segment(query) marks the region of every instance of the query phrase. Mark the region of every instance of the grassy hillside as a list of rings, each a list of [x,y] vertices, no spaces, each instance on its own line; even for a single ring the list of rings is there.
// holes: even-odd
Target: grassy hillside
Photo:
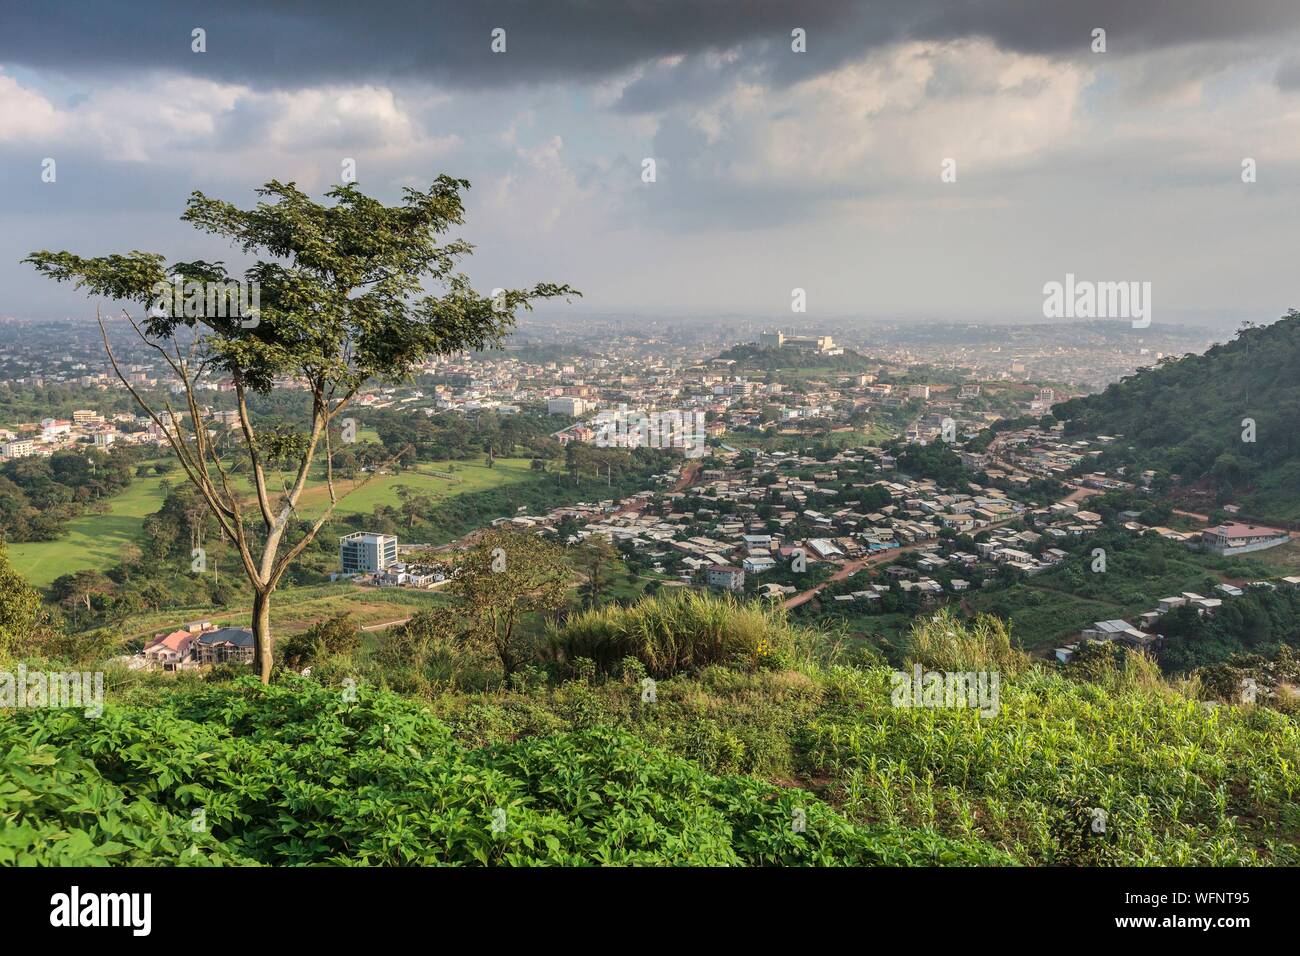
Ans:
[[[76,710],[20,709],[0,716],[0,863],[320,864],[1135,865],[1300,864],[1300,725],[1287,709],[1203,702],[1197,681],[1171,684],[1137,655],[1070,673],[1025,659],[1000,621],[983,617],[967,627],[947,614],[919,622],[906,644],[907,661],[929,669],[994,671],[1000,676],[996,706],[984,715],[963,707],[898,707],[892,670],[879,662],[837,660],[824,635],[793,627],[777,612],[742,609],[720,597],[661,596],[631,610],[606,606],[554,627],[519,680],[483,692],[440,678],[404,695],[394,692],[443,653],[468,653],[454,638],[416,654],[416,637],[386,634],[380,647],[315,661],[310,680],[283,671],[268,689],[242,678],[108,673],[108,707],[97,721]],[[190,828],[200,810],[207,829]]]
[[[1206,504],[1232,502],[1242,505],[1247,514],[1265,520],[1300,520],[1300,433],[1294,426],[1300,414],[1300,313],[1293,310],[1272,325],[1244,328],[1233,341],[1210,348],[1206,353],[1163,362],[1108,387],[1102,394],[1075,399],[1055,406],[1052,414],[1065,421],[1068,435],[1112,434],[1124,436],[1102,462],[1128,462],[1179,476],[1183,487],[1204,493]],[[1255,441],[1243,441],[1245,418],[1255,422]]]

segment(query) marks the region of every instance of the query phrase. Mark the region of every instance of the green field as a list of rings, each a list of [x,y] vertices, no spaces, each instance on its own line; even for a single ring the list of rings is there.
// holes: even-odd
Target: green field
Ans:
[[[105,570],[118,563],[121,546],[136,542],[145,518],[159,509],[164,501],[161,478],[136,479],[126,491],[110,500],[108,513],[84,515],[69,522],[66,535],[54,541],[11,544],[8,549],[11,563],[33,585],[43,589],[61,575],[87,569]],[[502,458],[490,470],[481,460],[454,463],[456,481],[438,477],[431,472],[445,469],[445,463],[425,463],[396,475],[378,476],[350,493],[337,507],[336,515],[371,513],[377,504],[398,504],[396,486],[405,485],[419,495],[445,498],[529,480],[533,475],[530,459]],[[328,501],[328,492],[323,482],[312,481],[300,501],[300,512],[305,518],[320,513]],[[287,473],[268,476],[268,485],[273,495],[290,479]],[[335,485],[340,496],[349,491],[354,482],[338,481]],[[170,475],[173,486],[186,480],[179,470]],[[252,503],[251,484],[240,480]]]
[[[164,479],[155,477],[134,480],[125,491],[110,500],[108,512],[104,514],[88,514],[69,521],[65,535],[56,541],[16,543],[7,546],[11,564],[34,586],[44,588],[61,575],[91,568],[105,569],[118,562],[121,546],[136,541],[145,518],[160,508],[164,499],[161,485]],[[172,476],[173,483],[184,476]]]
[[[405,470],[398,474],[377,477],[349,492],[354,483],[347,481],[336,481],[337,494],[349,494],[336,508],[336,513],[341,515],[362,513],[370,514],[378,504],[396,505],[399,501],[395,488],[404,485],[418,495],[443,498],[486,490],[500,486],[529,480],[535,474],[531,470],[531,460],[522,458],[499,458],[493,468],[488,468],[481,460],[454,463],[456,481],[438,477],[432,472],[445,471],[446,463],[420,463],[418,467]],[[328,503],[328,490],[322,482],[307,488],[300,502],[300,511],[305,515],[316,513]]]

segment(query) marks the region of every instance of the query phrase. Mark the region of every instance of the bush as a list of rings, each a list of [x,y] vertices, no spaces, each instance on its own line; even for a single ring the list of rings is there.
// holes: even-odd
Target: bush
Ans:
[[[1002,619],[981,613],[969,624],[961,622],[950,608],[944,608],[929,618],[915,620],[909,634],[904,638],[902,649],[906,665],[918,663],[927,668],[944,671],[996,671],[1008,676],[1013,675],[1024,669],[1028,662],[1027,655],[1012,647],[1010,630]]]
[[[570,616],[562,625],[552,625],[548,631],[548,649],[556,661],[570,665],[581,657],[594,661],[601,675],[618,674],[625,658],[636,658],[651,676],[662,678],[720,663],[745,668],[789,665],[804,636],[787,621],[781,609],[741,604],[731,597],[684,589],[675,589],[645,598],[632,607],[610,605],[586,610]]]
[[[339,613],[328,619],[311,625],[307,631],[290,637],[283,645],[282,650],[284,665],[295,669],[336,656],[350,655],[360,647],[359,629],[348,613]]]

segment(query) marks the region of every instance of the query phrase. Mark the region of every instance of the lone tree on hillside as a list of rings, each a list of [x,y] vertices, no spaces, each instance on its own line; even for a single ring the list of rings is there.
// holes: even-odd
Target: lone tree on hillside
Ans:
[[[462,192],[470,183],[441,175],[426,191],[406,189],[401,205],[386,206],[349,184],[328,191],[332,206],[314,202],[292,183],[270,182],[257,191],[262,200],[250,210],[194,192],[181,219],[203,231],[225,237],[257,260],[238,280],[229,274],[223,262],[167,262],[162,255],[140,252],[86,259],[68,252],[36,251],[23,260],[57,281],[73,281],[93,296],[138,303],[147,309],[142,319],[122,312],[136,334],[166,362],[186,403],[177,413],[165,399],[160,409],[145,399],[122,371],[99,316],[105,349],[116,373],[167,440],[185,472],[237,552],[253,592],[254,663],[264,683],[269,681],[274,653],[268,618],[272,595],[288,567],[311,542],[342,499],[335,486],[330,447],[340,432],[335,420],[368,381],[400,381],[427,358],[496,345],[513,326],[515,313],[538,299],[579,294],[566,285],[539,284],[528,290],[494,290],[491,298],[476,293],[456,265],[473,247],[463,240],[440,240],[450,227],[463,224]],[[287,382],[306,389],[311,422],[305,431],[281,424],[255,429],[247,400]],[[214,447],[208,412],[196,394],[201,379],[215,375],[230,380],[235,394],[241,440],[224,454]],[[295,511],[306,486],[313,480],[327,485],[330,501],[318,517],[307,521]],[[290,477],[279,491],[268,486],[268,469],[287,462]],[[245,474],[255,494],[241,495],[231,476]],[[324,475],[311,473],[321,447]]]

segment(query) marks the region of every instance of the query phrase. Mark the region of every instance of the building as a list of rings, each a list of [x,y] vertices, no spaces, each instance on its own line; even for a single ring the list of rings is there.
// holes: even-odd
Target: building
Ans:
[[[8,460],[29,457],[35,453],[35,443],[29,439],[19,439],[0,445],[0,458]]]
[[[725,565],[720,565],[709,568],[706,573],[706,579],[709,586],[720,588],[735,592],[742,591],[744,586],[745,572],[741,568]]]
[[[815,352],[827,355],[842,354],[843,349],[835,345],[831,336],[787,336],[781,329],[774,332],[764,332],[759,335],[758,344],[761,348],[780,349],[786,349]]]
[[[1262,550],[1282,544],[1289,540],[1289,534],[1285,531],[1273,528],[1232,522],[1220,525],[1202,532],[1201,543],[1209,550],[1220,555],[1232,555]]]
[[[193,647],[199,635],[185,628],[159,637],[142,650],[142,654],[152,665],[168,671],[177,669],[180,664],[190,658]]]
[[[397,540],[396,536],[364,532],[357,532],[340,538],[340,561],[343,574],[362,574],[382,571],[397,561]]]
[[[252,630],[245,628],[226,627],[199,634],[193,644],[193,653],[200,664],[216,664],[230,662],[252,663],[255,641]]]
[[[583,398],[566,396],[549,399],[547,404],[548,414],[561,414],[576,417],[582,416],[588,410],[588,404]]]

